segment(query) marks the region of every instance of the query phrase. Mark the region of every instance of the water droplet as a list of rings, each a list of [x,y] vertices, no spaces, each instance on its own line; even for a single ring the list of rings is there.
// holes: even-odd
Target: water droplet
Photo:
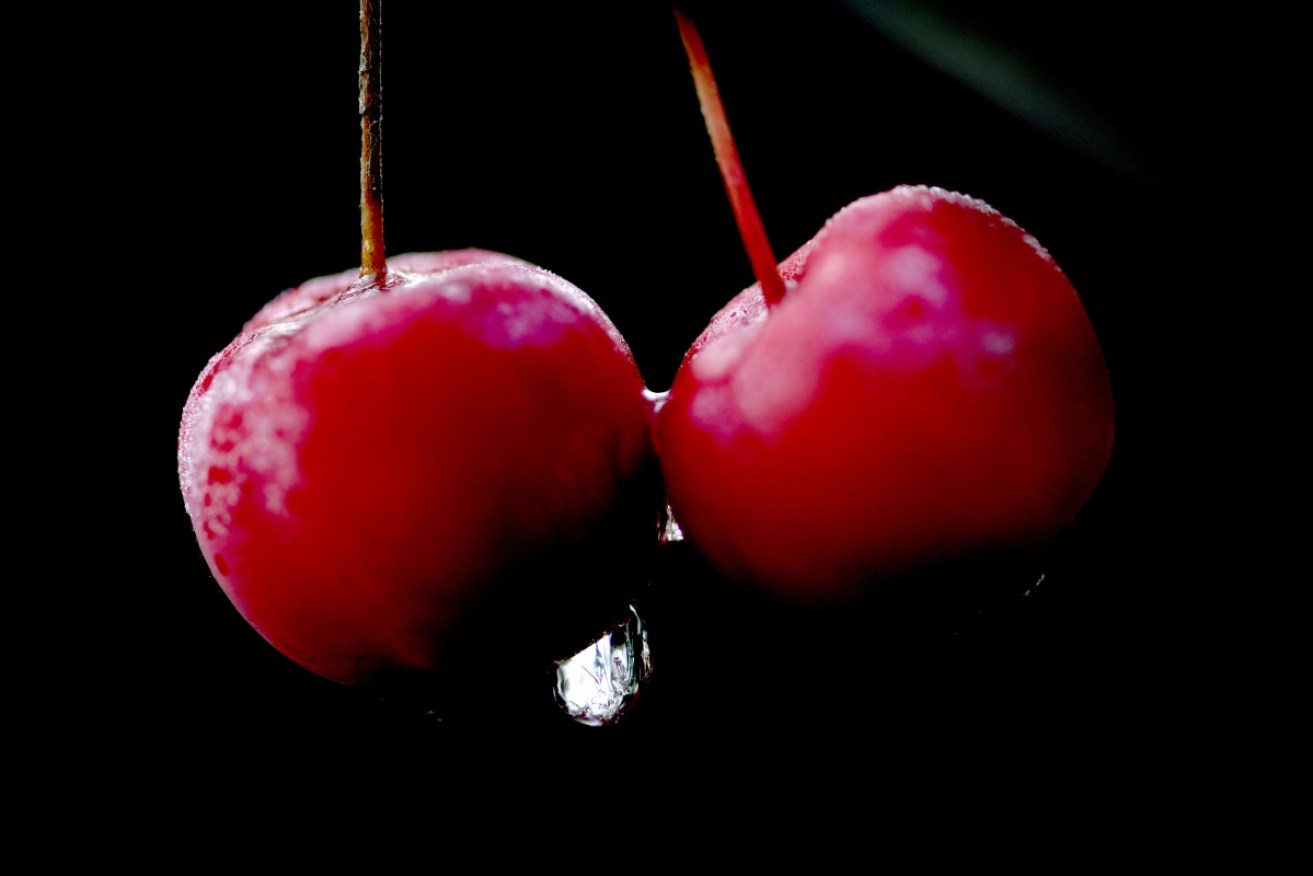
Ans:
[[[556,664],[556,684],[554,692],[557,703],[575,721],[590,726],[605,726],[625,716],[636,699],[640,688],[651,676],[652,663],[645,625],[632,604],[626,617],[594,643],[573,656]]]
[[[658,543],[667,544],[683,541],[685,537],[679,524],[675,518],[668,502],[665,507],[658,535]]]
[[[654,392],[644,387],[642,394],[652,410],[653,415],[660,411],[667,401],[669,396],[669,390],[661,392]]]

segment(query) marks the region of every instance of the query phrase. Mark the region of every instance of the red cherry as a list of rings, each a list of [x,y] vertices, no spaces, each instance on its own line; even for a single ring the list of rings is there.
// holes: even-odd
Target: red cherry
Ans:
[[[506,632],[516,611],[564,612],[614,585],[615,569],[598,569],[593,547],[638,551],[654,537],[654,514],[641,481],[650,455],[650,411],[637,368],[625,342],[591,299],[557,276],[498,254],[466,251],[393,258],[384,282],[358,281],[354,272],[312,281],[273,300],[204,371],[185,406],[179,448],[180,485],[204,554],[221,586],[248,621],[282,652],[320,675],[353,684],[392,674],[452,669],[457,635],[472,636],[471,619],[484,618],[483,633]]]
[[[795,287],[769,313],[758,285],[746,290],[719,313],[686,357],[657,423],[657,443],[672,507],[687,536],[724,572],[790,597],[816,599],[854,594],[871,584],[927,565],[980,553],[1039,550],[1070,522],[1094,489],[1108,463],[1113,435],[1113,405],[1108,373],[1093,329],[1071,284],[1045,250],[1020,228],[980,201],[938,189],[903,187],[858,201],[832,218],[820,234],[780,267]]]
[[[381,167],[380,6],[361,0],[361,271],[313,280],[276,298],[204,369],[184,409],[179,446],[179,472],[184,500],[206,559],[227,595],[251,624],[283,653],[322,676],[352,684],[419,675],[427,698],[436,674],[483,702],[504,692],[509,678],[532,679],[601,631],[631,593],[625,571],[655,540],[656,509],[651,477],[651,409],[634,359],[617,330],[589,297],[559,277],[510,257],[475,249],[385,258]]]

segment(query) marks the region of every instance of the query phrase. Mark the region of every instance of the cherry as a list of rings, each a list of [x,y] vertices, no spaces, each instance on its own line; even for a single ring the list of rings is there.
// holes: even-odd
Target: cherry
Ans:
[[[650,429],[651,409],[632,352],[593,300],[560,277],[511,257],[476,249],[383,258],[376,91],[370,89],[373,64],[363,56],[362,270],[310,281],[275,298],[206,366],[185,404],[179,442],[179,474],[184,501],[210,569],[237,609],[276,648],[313,672],[350,685],[453,672],[500,665],[488,652],[532,652],[545,671],[597,633],[625,576],[618,563],[635,562],[655,539],[656,514]],[[362,36],[367,50],[377,16],[362,11]]]
[[[201,374],[184,411],[180,448],[181,488],[207,560],[220,584],[244,616],[282,652],[323,676],[350,683],[373,680],[383,673],[442,668],[459,625],[492,601],[577,601],[549,580],[597,538],[624,537],[636,556],[653,530],[653,511],[625,494],[640,483],[650,448],[642,380],[624,341],[588,297],[555,275],[501,256],[466,252],[397,258],[385,283],[355,283],[351,274],[313,281],[274,300]],[[607,581],[575,569],[566,580],[571,588],[601,588]],[[457,263],[482,260],[420,274],[400,271],[397,266]],[[543,593],[527,589],[529,572]]]
[[[902,573],[933,560],[988,550],[1043,547],[1070,521],[1098,483],[1110,455],[1113,418],[1110,384],[1097,340],[1073,289],[1052,260],[1025,232],[979,201],[935,189],[904,187],[847,206],[785,268],[797,284],[779,306],[768,310],[758,287],[751,288],[718,315],[687,356],[658,420],[658,443],[672,507],[685,533],[724,570],[789,592],[849,590],[876,576]]]
[[[1093,329],[1073,287],[1048,253],[1030,236],[983,202],[935,188],[905,186],[857,201],[833,217],[819,234],[775,270],[752,209],[701,45],[686,18],[681,20],[702,101],[744,234],[762,280],[724,308],[687,353],[657,422],[657,445],[671,505],[687,537],[726,574],[805,601],[855,595],[882,581],[967,556],[1040,550],[1069,523],[1093,491],[1109,460],[1113,434],[1113,404],[1108,372]]]

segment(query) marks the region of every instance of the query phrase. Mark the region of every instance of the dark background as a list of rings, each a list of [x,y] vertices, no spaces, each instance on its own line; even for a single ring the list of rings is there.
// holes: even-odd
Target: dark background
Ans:
[[[906,616],[869,605],[831,617],[770,606],[719,581],[686,546],[663,553],[646,593],[658,674],[632,720],[607,731],[575,727],[536,703],[508,706],[511,714],[426,720],[413,705],[325,683],[278,655],[241,621],[207,571],[176,487],[177,420],[196,374],[268,298],[308,278],[349,268],[358,257],[357,17],[354,3],[160,13],[167,36],[123,49],[124,79],[86,83],[105,111],[82,134],[103,144],[81,213],[130,279],[81,317],[109,326],[110,341],[93,353],[128,375],[113,390],[78,389],[111,425],[96,433],[108,464],[91,479],[113,501],[91,513],[93,536],[74,553],[79,642],[58,654],[59,684],[46,686],[58,731],[83,738],[96,760],[138,775],[185,777],[204,771],[338,768],[425,780],[489,751],[653,779],[671,760],[735,761],[765,749],[773,765],[873,763],[911,773],[959,775],[982,768],[1063,783],[1169,782],[1195,755],[1195,719],[1216,709],[1231,645],[1206,628],[1242,537],[1231,517],[1248,476],[1230,461],[1254,401],[1220,332],[1245,333],[1245,316],[1222,309],[1252,287],[1233,287],[1231,253],[1250,228],[1223,218],[1259,166],[1279,176],[1282,162],[1249,124],[1280,102],[1254,64],[1250,32],[1227,21],[1184,20],[1127,3],[1075,4],[1039,16],[956,3],[799,3],[695,5],[745,164],[778,256],[792,252],[848,201],[904,183],[934,184],[983,198],[1038,237],[1074,281],[1104,346],[1118,403],[1117,444],[1105,483],[1045,565],[1046,583],[1032,594],[910,608]],[[509,252],[560,274],[593,295],[627,337],[650,387],[665,390],[684,351],[717,308],[752,280],[715,167],[673,21],[660,4],[486,6],[485,11],[391,2],[385,26],[385,175],[389,253],[476,246]]]

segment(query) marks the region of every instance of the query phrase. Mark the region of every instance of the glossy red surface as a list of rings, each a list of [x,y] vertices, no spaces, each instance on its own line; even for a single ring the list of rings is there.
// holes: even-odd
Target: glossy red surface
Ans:
[[[183,496],[210,568],[239,611],[278,649],[318,674],[352,684],[385,672],[443,669],[447,644],[492,585],[541,554],[584,543],[612,514],[626,482],[638,475],[650,456],[649,407],[629,348],[590,298],[555,275],[495,254],[469,252],[399,257],[383,290],[355,285],[352,274],[312,281],[272,302],[204,370],[185,407],[178,453]],[[560,581],[541,580],[541,588],[561,587]],[[637,512],[632,526],[651,525]]]
[[[657,444],[673,509],[688,536],[725,574],[759,583],[778,593],[806,600],[851,594],[884,577],[984,551],[1034,550],[1043,546],[1069,523],[1097,485],[1110,457],[1114,419],[1110,382],[1097,339],[1073,287],[1047,253],[1021,229],[981,202],[937,189],[901,187],[857,202],[835,215],[818,236],[790,259],[788,272],[797,283],[783,303],[767,312],[751,288],[720,312],[685,360],[658,419]]]

